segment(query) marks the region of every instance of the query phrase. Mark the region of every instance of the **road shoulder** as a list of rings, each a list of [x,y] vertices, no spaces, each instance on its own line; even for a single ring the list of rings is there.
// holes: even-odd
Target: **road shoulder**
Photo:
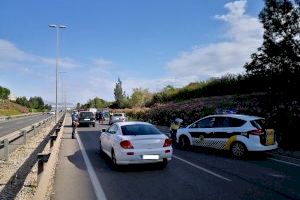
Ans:
[[[79,147],[76,139],[71,139],[71,132],[72,128],[70,126],[71,122],[70,118],[67,118],[67,126],[65,129],[60,151],[59,156],[59,160],[56,168],[56,172],[54,184],[54,194],[52,194],[53,199],[58,200],[92,199],[96,199],[90,179]]]

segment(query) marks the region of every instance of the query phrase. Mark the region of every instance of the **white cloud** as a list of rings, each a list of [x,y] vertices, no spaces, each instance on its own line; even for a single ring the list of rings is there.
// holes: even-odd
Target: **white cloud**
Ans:
[[[216,15],[215,18],[224,22],[227,26],[227,30],[224,35],[224,41],[209,44],[203,47],[195,46],[192,50],[184,52],[172,60],[167,63],[167,70],[168,68],[175,77],[197,77],[199,79],[204,80],[210,77],[220,76],[229,73],[239,73],[244,72],[243,66],[250,58],[251,53],[255,52],[257,48],[261,45],[263,32],[262,26],[256,17],[253,17],[245,14],[247,0],[243,0],[241,1],[236,1],[228,3],[224,6],[228,11],[228,13],[224,15]]]
[[[109,67],[114,63],[111,61],[109,61],[102,58],[95,58],[97,59],[92,59],[92,63],[95,64],[93,65],[99,68],[105,68]]]
[[[18,48],[12,43],[11,42],[6,40],[0,39],[0,68],[13,68],[14,70],[18,70],[18,68],[21,72],[25,66],[36,67],[44,67],[55,66],[56,60],[55,58],[49,58],[43,57],[29,53],[26,52]],[[59,66],[63,68],[64,69],[71,69],[79,65],[74,59],[68,58],[60,58]]]

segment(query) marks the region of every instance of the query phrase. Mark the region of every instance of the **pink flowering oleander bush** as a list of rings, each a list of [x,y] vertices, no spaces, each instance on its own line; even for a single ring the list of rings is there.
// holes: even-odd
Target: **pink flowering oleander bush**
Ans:
[[[263,93],[258,94],[242,95],[232,95],[213,97],[208,97],[195,99],[179,102],[158,103],[149,108],[139,108],[116,110],[113,111],[125,112],[130,119],[149,122],[158,125],[169,126],[172,118],[177,117],[183,119],[183,124],[187,125],[201,118],[211,114],[214,114],[218,111],[231,109],[236,111],[236,113],[241,114],[253,115],[263,117],[266,119],[266,127],[275,129],[277,139],[280,143],[280,145],[289,148],[289,147],[300,149],[300,145],[294,141],[299,141],[300,137],[297,131],[294,131],[300,129],[299,123],[300,121],[300,107],[298,101],[289,102],[285,102],[280,99],[275,99],[271,96]]]

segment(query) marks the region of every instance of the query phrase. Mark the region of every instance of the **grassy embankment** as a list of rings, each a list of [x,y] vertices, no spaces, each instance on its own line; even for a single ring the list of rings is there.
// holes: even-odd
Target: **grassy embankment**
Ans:
[[[8,100],[0,100],[0,116],[6,116],[17,115],[27,113],[29,112],[29,109],[25,107],[15,103]]]

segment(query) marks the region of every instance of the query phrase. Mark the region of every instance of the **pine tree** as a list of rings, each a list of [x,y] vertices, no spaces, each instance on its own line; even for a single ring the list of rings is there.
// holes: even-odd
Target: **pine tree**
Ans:
[[[122,87],[122,83],[119,77],[118,79],[118,83],[117,81],[116,86],[114,90],[114,94],[116,103],[118,107],[118,108],[122,108],[124,103],[125,97],[126,97],[125,92],[124,93]]]

